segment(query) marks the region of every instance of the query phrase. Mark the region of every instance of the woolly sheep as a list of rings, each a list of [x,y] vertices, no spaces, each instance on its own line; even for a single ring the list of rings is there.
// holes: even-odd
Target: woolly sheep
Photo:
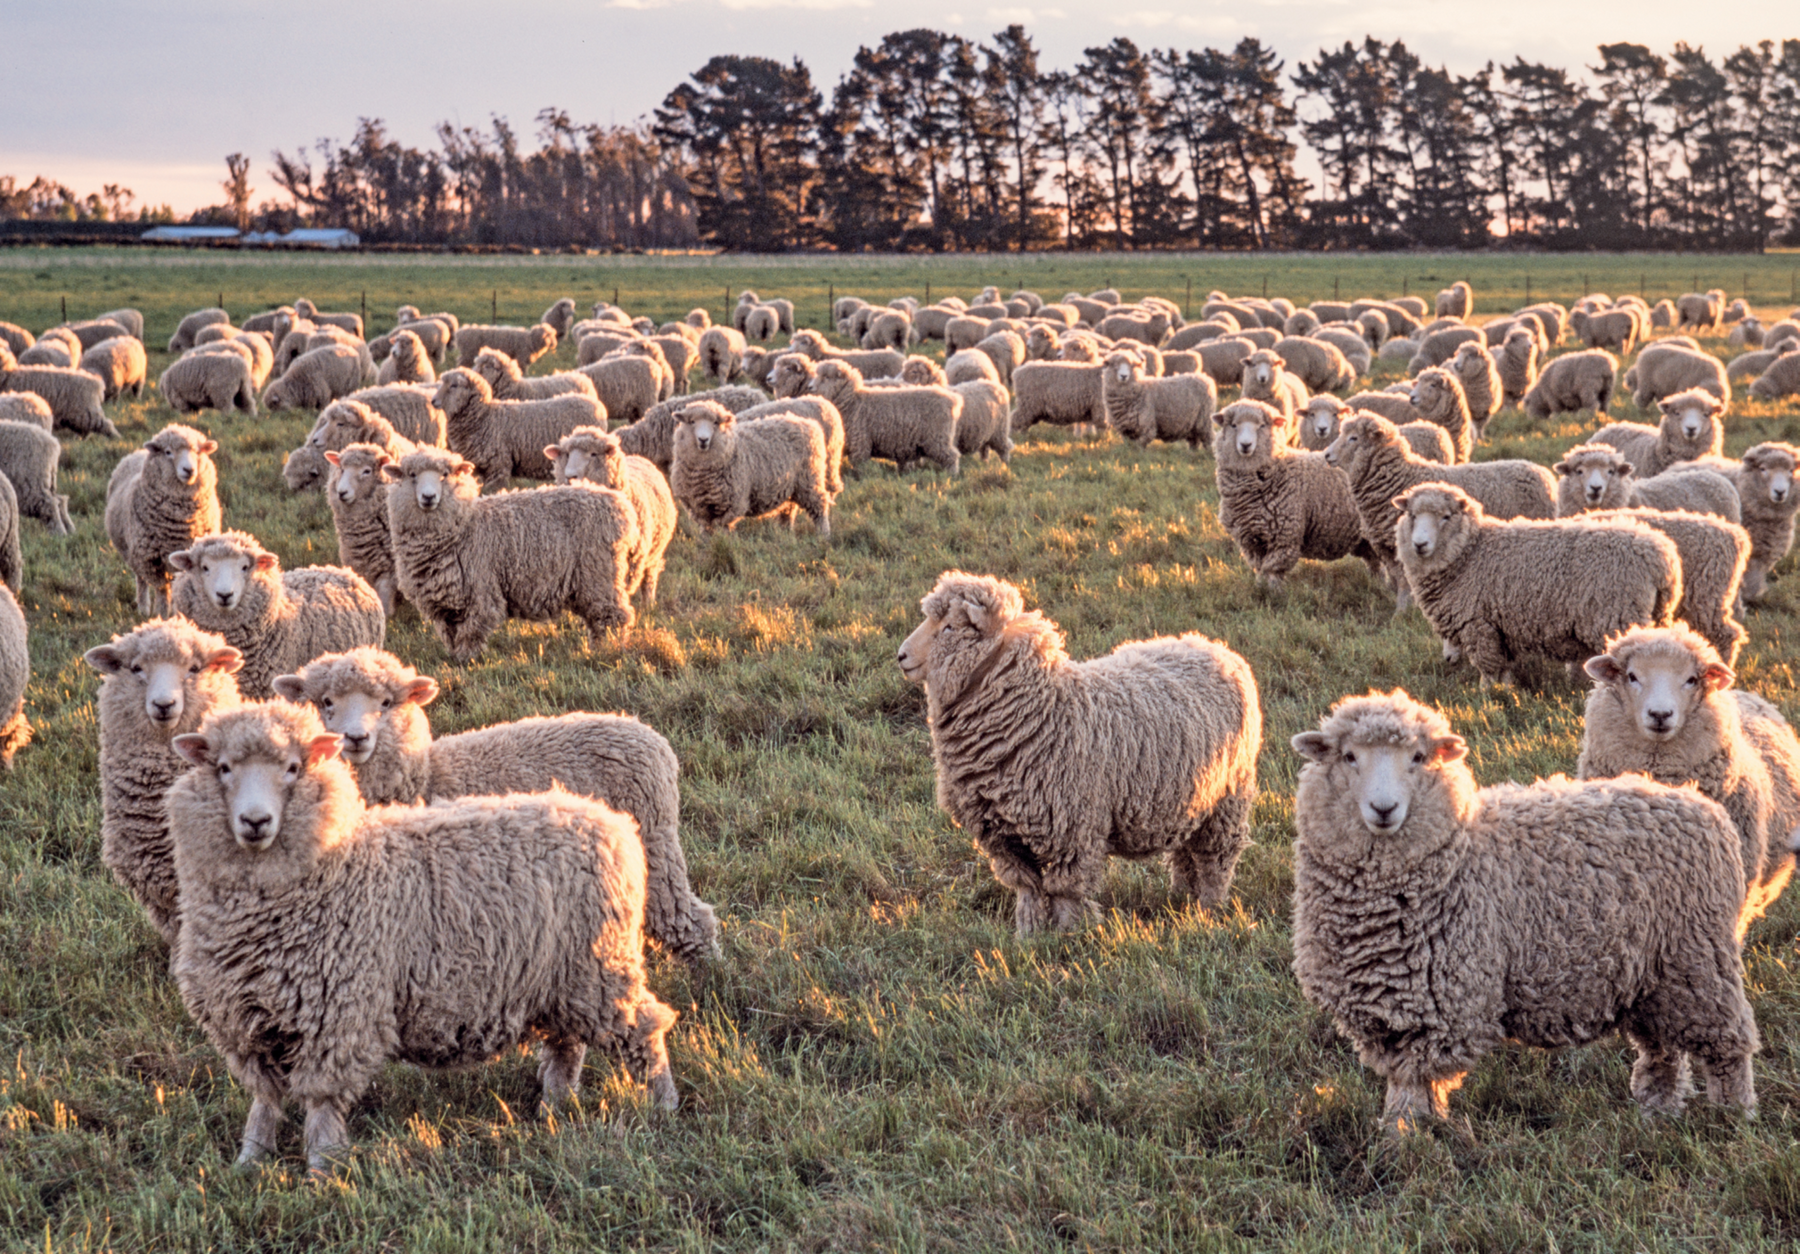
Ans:
[[[1335,442],[1341,430],[1341,423],[1357,411],[1353,406],[1329,393],[1310,398],[1306,408],[1299,417],[1299,446],[1309,451],[1323,452]],[[1422,421],[1409,421],[1395,426],[1399,435],[1420,459],[1445,465],[1454,464],[1455,448],[1444,429],[1436,424]]]
[[[1004,380],[993,358],[978,348],[950,355],[944,363],[945,382],[952,386],[962,383],[984,380],[1005,386]]]
[[[1336,346],[1323,340],[1289,336],[1281,339],[1274,345],[1274,351],[1282,358],[1287,369],[1311,392],[1325,391],[1338,392],[1348,388],[1354,383],[1358,373]]]
[[[1494,358],[1486,347],[1478,343],[1467,343],[1458,347],[1444,368],[1454,375],[1462,387],[1473,428],[1474,441],[1479,442],[1483,439],[1487,423],[1501,407],[1504,389]]]
[[[0,583],[16,594],[21,589],[24,570],[20,533],[20,513],[15,490],[5,476],[0,476]]]
[[[1571,316],[1571,322],[1581,343],[1588,349],[1607,349],[1624,356],[1631,354],[1639,340],[1643,325],[1638,315],[1632,310],[1615,309],[1584,316],[1579,310]]]
[[[229,316],[225,310],[215,307],[192,312],[182,318],[167,346],[167,351],[172,354],[183,352],[195,345],[195,336],[203,327],[219,323],[229,323]]]
[[[1011,387],[1015,370],[1027,360],[1024,342],[1015,332],[1001,332],[984,338],[977,342],[973,350],[987,357],[999,375],[999,380],[1004,386]],[[954,354],[947,361],[947,374],[949,361],[955,360],[960,355]]]
[[[98,343],[84,352],[79,362],[80,368],[101,378],[103,385],[103,399],[112,399],[129,389],[134,398],[141,398],[146,383],[147,359],[142,342],[130,336],[118,336]]]
[[[1785,343],[1800,342],[1800,310],[1796,310],[1795,315],[1776,323],[1764,332],[1764,347],[1771,349],[1777,348]]]
[[[699,347],[699,365],[705,374],[723,384],[728,383],[741,372],[743,355],[746,344],[741,331],[720,325],[709,328],[703,333]]]
[[[1743,586],[1744,599],[1751,603],[1763,598],[1772,568],[1784,558],[1793,543],[1796,511],[1800,506],[1800,496],[1794,491],[1796,464],[1800,462],[1800,448],[1781,442],[1765,442],[1746,450],[1738,461],[1713,456],[1674,466],[1671,472],[1685,472],[1699,467],[1726,476],[1737,490],[1741,508],[1741,522],[1752,539],[1753,547]]]
[[[179,932],[179,898],[164,800],[170,785],[187,767],[171,746],[172,737],[196,730],[210,713],[237,707],[241,702],[235,677],[242,655],[221,637],[180,618],[156,618],[87,651],[84,661],[103,676],[98,698],[99,762],[102,807],[102,862],[147,915],[151,924],[172,948]]]
[[[490,348],[484,348],[478,354],[471,370],[487,382],[495,400],[533,400],[574,393],[597,397],[593,378],[582,372],[559,372],[545,376],[527,377],[510,356]],[[608,406],[609,418],[613,414]]]
[[[1786,352],[1776,357],[1750,385],[1749,391],[1752,396],[1766,401],[1789,395],[1800,394],[1800,352]]]
[[[845,457],[854,468],[875,456],[906,464],[920,460],[929,461],[954,476],[959,469],[960,457],[954,437],[963,399],[951,389],[936,387],[871,388],[857,369],[843,360],[828,360],[817,364],[810,390],[834,404],[842,417],[845,434]],[[1012,429],[1018,430],[1015,412]]]
[[[1734,523],[1741,521],[1741,506],[1736,488],[1725,475],[1700,467],[1686,468],[1682,463],[1647,478],[1636,478],[1635,468],[1620,449],[1610,444],[1583,444],[1570,450],[1551,468],[1558,477],[1558,517],[1571,517],[1583,512],[1638,507],[1661,510],[1683,509],[1716,516]]]
[[[49,404],[35,393],[25,392],[10,393],[0,392],[0,421],[5,421],[33,425],[47,432],[54,426],[54,416]]]
[[[1458,463],[1468,462],[1476,436],[1476,430],[1459,376],[1444,367],[1431,367],[1419,373],[1407,394],[1413,418],[1442,426],[1451,439]]]
[[[1764,329],[1760,320],[1753,316],[1746,316],[1730,333],[1727,340],[1729,346],[1734,349],[1762,347],[1764,338]]]
[[[789,350],[802,353],[816,362],[836,360],[852,366],[866,379],[897,377],[904,365],[904,354],[892,349],[881,349],[864,352],[856,351],[841,351],[834,348],[816,331],[802,330],[794,333],[790,340]],[[1005,378],[1008,369],[996,359],[996,363]],[[981,347],[980,343],[960,347]]]
[[[1538,379],[1538,336],[1525,328],[1519,327],[1507,333],[1499,351],[1493,359],[1501,386],[1501,400],[1504,405],[1519,406],[1526,395],[1532,391]]]
[[[1102,396],[1109,426],[1123,437],[1147,447],[1152,440],[1174,441],[1186,440],[1191,448],[1198,448],[1210,438],[1209,424],[1217,407],[1216,387],[1207,375],[1186,375],[1161,379],[1147,377],[1143,364],[1134,352],[1114,352],[1105,361],[1102,379]]]
[[[219,528],[220,517],[215,466],[210,456],[219,446],[193,427],[170,423],[143,445],[120,460],[109,478],[103,519],[108,538],[135,576],[137,610],[146,616],[169,613],[168,583],[173,573],[165,558]]]
[[[1317,331],[1321,325],[1319,317],[1310,309],[1300,309],[1286,319],[1281,329],[1284,335],[1290,337],[1308,336]]]
[[[294,315],[293,307],[284,305],[246,318],[242,321],[240,329],[246,332],[259,332],[268,336],[273,340],[277,335],[281,320],[284,316],[291,321]]]
[[[1304,382],[1296,375],[1288,371],[1284,359],[1271,348],[1257,349],[1244,360],[1242,371],[1242,399],[1266,401],[1275,406],[1285,417],[1284,432],[1290,439],[1295,438],[1295,418],[1309,400],[1309,392]]]
[[[542,451],[552,464],[557,485],[584,479],[624,494],[634,513],[636,537],[628,552],[627,590],[634,595],[642,588],[644,606],[654,607],[667,547],[678,529],[678,511],[668,480],[650,460],[624,453],[617,438],[599,427],[578,427]]]
[[[1587,442],[1612,445],[1620,450],[1638,473],[1648,478],[1676,463],[1722,453],[1724,404],[1708,392],[1690,389],[1657,402],[1662,415],[1658,427],[1634,423],[1616,423],[1601,427]]]
[[[1452,317],[1462,319],[1470,317],[1474,311],[1474,297],[1470,284],[1462,280],[1458,280],[1449,287],[1438,291],[1435,302],[1435,312],[1438,317]]]
[[[689,401],[704,400],[714,402],[735,413],[764,404],[769,398],[758,389],[740,386],[728,386],[658,403],[636,422],[614,431],[624,452],[651,460],[666,476],[671,463],[676,415]]]
[[[1381,1122],[1392,1132],[1413,1132],[1424,1117],[1447,1118],[1449,1097],[1475,1063],[1507,1039],[1545,1048],[1584,1044],[1621,1029],[1638,1051],[1630,1092],[1644,1110],[1676,1114],[1686,1099],[1686,1054],[1699,1060],[1711,1101],[1755,1108],[1750,1058],[1760,1043],[1743,989],[1732,882],[1743,874],[1728,819],[1716,802],[1640,778],[1579,783],[1562,778],[1478,788],[1466,761],[1467,747],[1441,714],[1398,690],[1338,701],[1317,730],[1293,737],[1292,746],[1304,759],[1295,796],[1294,969],[1307,1000],[1329,1012],[1367,1066],[1388,1081]]]
[[[429,353],[416,333],[406,329],[398,329],[392,333],[392,350],[381,364],[375,382],[382,385],[400,382],[435,383],[437,374]]]
[[[1407,374],[1416,375],[1425,369],[1440,366],[1451,358],[1462,343],[1481,342],[1484,338],[1481,332],[1472,327],[1457,326],[1424,335],[1419,341],[1417,348],[1407,364]]]
[[[389,485],[387,505],[399,593],[415,605],[457,663],[470,661],[508,617],[545,622],[567,608],[583,619],[596,643],[613,627],[629,627],[634,619],[626,588],[628,555],[635,538],[631,505],[621,493],[586,483],[481,496],[474,465],[451,451],[421,448],[380,472]]]
[[[571,393],[539,400],[497,401],[486,380],[470,369],[460,368],[447,372],[439,383],[438,402],[445,412],[447,445],[472,463],[483,483],[503,485],[513,475],[542,480],[552,479],[553,469],[541,450],[578,426],[605,426],[608,412],[590,395]]]
[[[458,354],[458,366],[465,368],[470,367],[482,348],[493,348],[510,356],[524,369],[543,356],[556,350],[557,332],[543,322],[527,327],[470,324],[462,326],[454,332],[453,342]]]
[[[241,329],[228,323],[217,323],[202,328],[195,336],[195,348],[200,348],[234,339],[242,333]]]
[[[255,387],[247,354],[235,352],[189,353],[172,362],[159,378],[157,388],[167,404],[178,414],[196,413],[209,408],[228,414],[242,412],[250,416],[257,415]]]
[[[903,352],[916,339],[910,317],[903,311],[889,309],[879,314],[870,323],[860,342],[861,348],[865,350],[890,349]]]
[[[343,312],[320,312],[311,300],[299,297],[293,303],[296,316],[308,319],[322,326],[334,326],[346,331],[359,340],[363,339],[363,323],[360,314]]]
[[[14,755],[30,741],[32,730],[24,710],[24,697],[30,676],[30,660],[27,623],[10,589],[0,583],[0,769],[11,770]]]
[[[1697,388],[1707,391],[1724,403],[1730,403],[1731,390],[1725,366],[1711,354],[1674,344],[1659,343],[1646,346],[1624,378],[1624,387],[1634,390],[1634,400],[1640,409],[1648,409],[1654,403],[1672,395]]]
[[[13,490],[19,515],[41,520],[53,534],[66,535],[75,531],[68,509],[68,496],[56,491],[61,451],[61,444],[45,427],[32,423],[0,421],[0,476],[7,480]]]
[[[366,809],[333,737],[310,709],[275,701],[220,714],[173,744],[193,766],[169,791],[170,826],[185,914],[172,968],[187,1008],[253,1098],[238,1162],[246,1165],[272,1154],[288,1093],[304,1102],[308,1166],[323,1173],[350,1148],[345,1116],[388,1059],[436,1067],[482,1063],[513,1044],[540,1040],[542,1099],[551,1110],[575,1093],[586,1048],[606,1044],[665,1109],[677,1104],[664,1038],[677,1015],[646,989],[642,947],[646,868],[636,823],[603,803],[558,792],[473,799],[430,807]],[[267,938],[278,933],[293,942],[273,948]]]
[[[414,305],[402,305],[397,308],[395,320],[397,326],[408,325],[423,321],[438,321],[452,334],[460,327],[461,323],[455,314],[443,311],[423,313]]]
[[[282,375],[267,386],[263,394],[263,404],[272,411],[289,408],[322,409],[332,401],[353,393],[364,384],[364,368],[358,350],[342,344],[334,344],[308,351],[295,360]]]
[[[1342,326],[1328,326],[1319,328],[1312,332],[1311,338],[1319,342],[1331,345],[1341,353],[1353,374],[1351,383],[1357,378],[1368,374],[1373,364],[1373,356],[1369,345],[1359,333],[1346,324]]]
[[[306,351],[316,329],[310,322],[303,322],[277,340],[271,367],[272,374],[278,378]],[[341,342],[334,336],[326,336],[329,343]]]
[[[611,356],[578,368],[575,374],[591,383],[596,396],[606,415],[612,419],[634,422],[662,399],[657,369],[650,360],[637,356]]]
[[[960,401],[955,430],[955,443],[960,456],[985,456],[991,451],[1004,463],[1009,463],[1013,446],[1010,435],[1010,398],[1004,386],[990,379],[976,379],[950,386]]]
[[[1535,382],[1522,399],[1522,407],[1528,416],[1540,421],[1556,414],[1592,409],[1597,416],[1605,414],[1609,404],[1617,371],[1617,359],[1601,349],[1566,354],[1545,363]]]
[[[273,371],[273,351],[267,339],[259,333],[241,332],[226,343],[234,350],[246,353],[253,387],[259,391],[265,386]],[[189,352],[201,351],[197,349]]]
[[[50,406],[55,424],[81,434],[99,433],[111,438],[119,438],[119,432],[103,412],[104,385],[100,379],[80,369],[45,366],[20,366],[9,350],[0,345],[0,392],[32,393],[42,398]]]
[[[1676,547],[1682,565],[1682,595],[1672,614],[1708,640],[1728,665],[1733,665],[1747,634],[1739,620],[1742,580],[1752,546],[1748,533],[1732,521],[1691,511],[1655,508],[1632,508],[1588,513],[1587,518],[1636,520],[1667,536]]]
[[[1725,367],[1728,381],[1747,385],[1762,373],[1784,351],[1791,352],[1800,350],[1800,344],[1790,343],[1774,349],[1765,349],[1744,353],[1732,359]]]
[[[1484,688],[1495,682],[1514,684],[1517,665],[1524,654],[1539,653],[1567,663],[1580,663],[1602,650],[1606,640],[1631,626],[1666,626],[1682,594],[1680,555],[1669,539],[1635,520],[1498,520],[1485,518],[1482,504],[1458,487],[1436,481],[1411,488],[1396,503],[1402,511],[1394,541],[1411,593],[1440,639],[1475,665]]]
[[[575,315],[575,301],[566,297],[558,300],[541,315],[539,322],[552,328],[559,340],[566,335]]]
[[[821,538],[829,538],[832,495],[829,491],[825,439],[817,424],[804,418],[779,415],[740,424],[736,416],[715,402],[691,400],[676,413],[670,481],[675,499],[709,533],[720,524],[732,530],[740,519],[776,512],[787,514],[792,527],[795,506],[809,514]]]
[[[42,365],[66,368],[78,368],[84,350],[79,339],[65,328],[55,327],[45,331],[32,346],[17,356],[20,365]]]
[[[1687,293],[1678,298],[1675,303],[1679,317],[1677,327],[1683,329],[1692,328],[1705,333],[1715,333],[1719,330],[1725,302],[1723,293],[1715,289],[1706,293]]]
[[[322,459],[327,463],[326,494],[338,540],[339,565],[354,572],[374,590],[385,618],[392,619],[399,599],[396,567],[386,511],[386,485],[382,478],[382,466],[395,463],[402,454],[372,442],[353,442],[341,448],[323,452]]]
[[[1222,644],[1194,634],[1125,643],[1104,658],[1071,662],[1057,626],[1040,613],[1025,613],[1018,588],[995,578],[948,570],[921,603],[923,621],[902,644],[897,658],[904,677],[925,689],[939,804],[987,857],[998,882],[1016,893],[1015,923],[1020,934],[1074,927],[1098,914],[1095,901],[1110,854],[1139,860],[1162,855],[1176,887],[1210,910],[1225,905],[1238,858],[1248,844],[1262,719],[1256,681],[1246,661]]]

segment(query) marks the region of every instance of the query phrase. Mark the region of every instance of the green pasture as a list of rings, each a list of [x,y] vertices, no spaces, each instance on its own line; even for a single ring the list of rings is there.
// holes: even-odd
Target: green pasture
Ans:
[[[456,667],[409,609],[390,626],[388,647],[445,685],[431,713],[439,732],[572,708],[631,711],[668,736],[683,761],[683,836],[696,887],[723,919],[724,959],[700,973],[656,957],[651,984],[683,1017],[669,1038],[682,1109],[655,1113],[605,1057],[592,1059],[581,1111],[554,1124],[535,1120],[535,1061],[521,1054],[450,1076],[390,1066],[351,1115],[355,1158],[337,1181],[309,1184],[292,1120],[277,1168],[241,1176],[230,1169],[248,1100],[181,1007],[159,939],[101,865],[94,675],[79,655],[134,623],[132,581],[100,527],[105,481],[117,459],[173,417],[154,395],[108,407],[123,436],[67,441],[62,476],[78,532],[64,539],[24,522],[35,738],[0,785],[0,1248],[23,1250],[1245,1250],[1765,1250],[1800,1241],[1800,893],[1751,929],[1745,968],[1765,1047],[1755,1067],[1761,1113],[1749,1124],[1696,1104],[1680,1121],[1645,1122],[1627,1097],[1630,1050],[1617,1040],[1560,1055],[1503,1048],[1472,1072],[1446,1125],[1400,1143],[1376,1131],[1381,1090],[1290,973],[1293,736],[1344,694],[1400,685],[1449,713],[1484,783],[1574,770],[1583,692],[1550,667],[1527,689],[1480,692],[1470,669],[1449,667],[1416,611],[1400,617],[1358,561],[1303,566],[1281,594],[1259,592],[1217,520],[1211,455],[1031,429],[1007,467],[966,461],[958,479],[872,463],[839,499],[831,543],[761,522],[710,540],[688,531],[672,544],[659,607],[595,650],[577,621],[508,625],[472,665]],[[1008,895],[935,805],[923,704],[893,661],[923,593],[951,566],[1007,577],[1062,627],[1077,658],[1147,635],[1202,630],[1248,657],[1260,681],[1267,734],[1254,836],[1227,909],[1208,916],[1172,896],[1160,866],[1114,863],[1096,929],[1020,943]],[[1046,256],[984,258],[326,257],[30,249],[0,251],[0,318],[33,327],[129,304],[145,311],[153,379],[178,316],[220,298],[235,317],[304,295],[387,329],[397,303],[526,321],[560,297],[613,300],[660,320],[748,288],[797,300],[801,323],[820,325],[827,295],[963,294],[1022,282],[1049,297],[1112,282],[1128,296],[1225,290],[1305,298],[1422,292],[1468,277],[1485,315],[1533,298],[1722,287],[1778,317],[1791,309],[1796,257]],[[278,469],[313,415],[206,415],[195,422],[217,438],[225,524],[254,531],[289,567],[337,560],[323,498],[287,494]],[[1740,681],[1800,718],[1800,569],[1791,561],[1749,620]],[[1477,455],[1551,461],[1592,427],[1570,416],[1540,426],[1506,411]],[[1736,403],[1727,448],[1800,437],[1800,406]],[[567,346],[538,372],[572,364]]]

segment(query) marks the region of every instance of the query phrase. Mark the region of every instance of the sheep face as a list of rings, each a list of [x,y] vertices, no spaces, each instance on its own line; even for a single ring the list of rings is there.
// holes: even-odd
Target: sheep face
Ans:
[[[1348,407],[1331,395],[1323,395],[1310,400],[1303,419],[1310,447],[1327,448],[1337,437],[1340,430],[1340,413]]]
[[[1423,413],[1434,413],[1443,402],[1444,381],[1441,377],[1424,371],[1407,394],[1412,404]]]
[[[1741,482],[1745,501],[1765,501],[1778,507],[1786,506],[1790,512],[1800,501],[1794,494],[1794,472],[1800,451],[1788,445],[1769,443],[1756,446],[1744,452],[1742,459],[1743,473]]]
[[[242,714],[227,714],[210,721],[202,731],[175,737],[171,745],[190,764],[210,771],[215,779],[227,831],[242,850],[261,854],[275,845],[283,830],[284,820],[295,802],[313,790],[304,787],[308,773],[320,763],[339,754],[340,738],[324,732],[316,718],[307,711],[305,719],[269,719],[264,727],[248,724]],[[249,710],[250,717],[270,715],[269,706]],[[295,736],[296,724],[301,731],[312,730],[311,736]]]
[[[460,416],[472,406],[483,405],[493,400],[493,391],[487,380],[473,370],[458,368],[448,372],[440,379],[436,400],[447,419]]]
[[[616,437],[595,428],[579,428],[563,438],[557,445],[547,446],[543,451],[545,457],[553,463],[555,482],[559,484],[585,479],[606,486],[623,489],[625,485],[624,451]]]
[[[519,380],[523,375],[516,362],[509,356],[484,347],[478,354],[471,370],[487,384],[493,393],[499,393],[506,383]]]
[[[334,468],[328,488],[344,506],[351,506],[371,495],[382,484],[381,467],[392,460],[377,446],[365,444],[353,444],[340,451],[329,451],[324,454],[326,461]]]
[[[1278,431],[1285,439],[1286,415],[1265,403],[1240,401],[1215,414],[1215,452],[1222,466],[1234,462],[1240,465],[1261,463],[1269,459]]]
[[[1352,474],[1359,458],[1375,450],[1395,443],[1399,438],[1396,426],[1377,414],[1358,413],[1341,421],[1338,437],[1323,451],[1326,463]]]
[[[170,424],[143,446],[149,453],[143,472],[146,476],[167,476],[183,486],[194,484],[200,476],[208,455],[217,449],[218,444],[195,429],[178,424]]]
[[[166,560],[171,569],[191,573],[214,607],[223,610],[231,610],[239,605],[255,573],[273,571],[278,567],[278,559],[274,555],[222,536],[211,536],[188,549],[169,554]]]
[[[1619,455],[1616,450],[1588,446],[1573,451],[1552,468],[1561,479],[1574,481],[1575,487],[1566,491],[1559,488],[1559,495],[1566,499],[1571,490],[1586,511],[1623,507],[1630,492],[1629,479],[1635,469]]]
[[[390,726],[393,711],[407,704],[428,705],[439,693],[438,683],[429,677],[406,674],[381,676],[361,669],[350,671],[340,661],[329,669],[330,683],[318,688],[302,675],[279,676],[272,683],[277,695],[297,704],[312,704],[326,730],[341,738],[341,757],[354,765],[364,765],[375,755],[383,730]]]
[[[1460,489],[1438,484],[1427,484],[1412,490],[1391,502],[1401,513],[1396,525],[1396,550],[1403,554],[1409,552],[1422,561],[1450,561],[1460,552],[1481,517],[1481,506]]]
[[[215,635],[185,626],[174,631],[166,620],[161,624],[149,624],[108,644],[88,650],[84,661],[104,675],[127,675],[141,689],[145,716],[151,725],[169,730],[177,726],[204,686],[215,686],[218,676],[234,674],[242,667],[242,654]]]
[[[1735,675],[1706,641],[1684,628],[1634,629],[1609,642],[1609,651],[1588,660],[1583,669],[1631,713],[1633,724],[1647,741],[1665,743],[1677,737],[1698,708],[1705,704],[1711,694],[1730,686]]]
[[[1397,690],[1384,696],[1375,694],[1338,702],[1319,730],[1295,735],[1290,743],[1309,763],[1303,770],[1302,787],[1311,792],[1322,783],[1338,808],[1352,808],[1366,839],[1357,840],[1356,829],[1345,823],[1343,831],[1320,833],[1327,839],[1334,835],[1368,849],[1419,834],[1435,844],[1454,838],[1455,826],[1442,822],[1442,810],[1474,792],[1474,782],[1464,761],[1467,751],[1465,740],[1451,731],[1442,716]],[[1406,822],[1415,816],[1422,821],[1409,833]]]
[[[1709,451],[1718,432],[1718,417],[1724,408],[1723,403],[1709,393],[1694,389],[1658,402],[1662,415],[1660,426],[1664,437],[1676,451],[1680,460],[1699,456]]]
[[[1131,383],[1137,376],[1141,368],[1140,364],[1136,358],[1129,354],[1121,352],[1115,352],[1106,359],[1106,367],[1120,383]]]
[[[675,434],[677,443],[704,454],[714,452],[721,456],[727,454],[735,441],[735,416],[727,412],[715,412],[715,406],[690,406],[677,415],[678,425]]]
[[[809,359],[801,354],[791,352],[782,354],[775,362],[769,377],[771,388],[776,398],[790,398],[798,396],[808,389],[813,377],[813,370]]]
[[[1271,350],[1258,350],[1246,360],[1244,368],[1244,379],[1266,388],[1272,386],[1282,369],[1282,362]]]
[[[971,658],[966,646],[996,638],[1024,609],[1018,589],[998,579],[952,571],[943,573],[934,589],[920,602],[924,621],[902,642],[897,660],[906,680],[934,689],[943,698],[945,686],[952,688],[951,696],[964,690],[981,659]]]
[[[425,515],[440,511],[453,502],[467,504],[480,494],[473,463],[447,450],[421,449],[409,454],[397,463],[384,463],[379,472],[384,482],[399,486],[399,501],[410,501],[412,507]],[[396,492],[389,490],[389,510],[396,509]]]

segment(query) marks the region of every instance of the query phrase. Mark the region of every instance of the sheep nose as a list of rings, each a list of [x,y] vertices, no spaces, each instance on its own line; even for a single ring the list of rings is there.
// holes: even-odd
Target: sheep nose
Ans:
[[[163,699],[153,699],[151,703],[154,711],[154,717],[159,721],[170,721],[175,715],[175,708],[176,702],[172,697]]]
[[[1384,805],[1371,802],[1369,807],[1376,815],[1378,826],[1390,826],[1391,816],[1398,807],[1398,803],[1391,803]]]
[[[1780,503],[1784,501],[1788,491],[1784,489],[1772,489],[1771,494],[1773,503]]]
[[[263,838],[265,830],[272,824],[272,816],[263,812],[252,812],[239,815],[239,824],[248,838],[260,842]]]
[[[1653,725],[1655,730],[1663,730],[1672,717],[1673,711],[1650,709],[1646,711],[1646,716]]]

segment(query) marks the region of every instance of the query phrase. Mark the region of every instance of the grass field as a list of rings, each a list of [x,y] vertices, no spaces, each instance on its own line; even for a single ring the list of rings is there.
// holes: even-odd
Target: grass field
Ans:
[[[1211,455],[1028,432],[1008,469],[967,463],[960,479],[875,465],[840,498],[831,544],[764,523],[671,547],[660,607],[593,652],[577,622],[507,626],[473,665],[455,667],[409,609],[390,626],[389,647],[445,685],[431,712],[440,733],[565,708],[631,711],[669,737],[683,761],[684,841],[697,888],[723,918],[725,959],[700,974],[656,959],[651,984],[684,1015],[669,1039],[682,1110],[656,1114],[603,1058],[590,1067],[583,1111],[553,1125],[533,1121],[535,1064],[523,1055],[450,1076],[389,1067],[350,1118],[357,1156],[338,1182],[309,1186],[291,1125],[279,1168],[243,1177],[229,1170],[248,1101],[180,1006],[157,937],[100,864],[94,676],[79,654],[134,623],[132,582],[99,525],[106,479],[117,458],[172,417],[150,399],[109,407],[124,437],[70,442],[62,467],[78,534],[65,540],[24,523],[35,739],[0,786],[0,1248],[45,1250],[1054,1249],[1756,1250],[1800,1240],[1800,894],[1751,930],[1746,971],[1764,1043],[1756,1071],[1762,1113],[1749,1125],[1696,1105],[1682,1121],[1645,1123],[1627,1099],[1629,1050],[1618,1041],[1556,1056],[1510,1047],[1484,1061],[1453,1101],[1454,1123],[1398,1144],[1375,1131],[1382,1088],[1299,992],[1290,970],[1293,736],[1342,694],[1398,684],[1447,710],[1483,783],[1574,770],[1583,693],[1557,676],[1530,690],[1478,692],[1471,671],[1446,667],[1421,616],[1400,616],[1356,561],[1304,566],[1281,594],[1260,593],[1216,520]],[[1022,944],[984,862],[936,808],[921,696],[902,681],[893,657],[937,573],[952,566],[1005,576],[1062,626],[1077,658],[1147,635],[1199,629],[1246,655],[1260,681],[1267,736],[1254,834],[1227,911],[1208,917],[1172,897],[1160,867],[1113,865],[1095,930]],[[560,298],[611,299],[660,319],[747,287],[799,299],[802,322],[818,323],[827,292],[944,294],[1021,280],[1050,296],[1111,281],[1130,295],[1216,288],[1297,297],[1418,292],[1469,276],[1486,314],[1534,297],[1573,298],[1583,286],[1655,297],[1719,285],[1785,315],[1795,258],[1179,257],[828,259],[309,257],[21,250],[0,252],[0,317],[34,327],[128,303],[144,310],[154,351],[184,311],[223,299],[236,316],[300,295],[354,310],[365,293],[375,332],[401,301],[518,321]],[[336,559],[324,500],[286,494],[277,471],[310,414],[198,420],[217,438],[226,524],[256,532],[290,567]],[[1798,716],[1800,578],[1792,564],[1751,616],[1740,681]],[[1589,428],[1566,420],[1536,428],[1509,410],[1478,454],[1551,461]],[[1727,448],[1800,437],[1793,403],[1734,406]]]

